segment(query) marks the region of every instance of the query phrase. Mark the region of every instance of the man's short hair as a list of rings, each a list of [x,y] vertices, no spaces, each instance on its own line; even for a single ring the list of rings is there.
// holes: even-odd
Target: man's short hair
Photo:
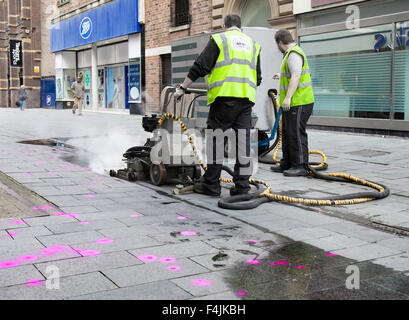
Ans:
[[[241,28],[241,17],[237,15],[233,14],[228,14],[224,19],[224,24],[226,28],[236,27]]]
[[[295,42],[292,35],[288,30],[284,29],[281,29],[277,31],[275,35],[275,40],[277,44],[281,41],[284,45],[287,45],[291,43]]]

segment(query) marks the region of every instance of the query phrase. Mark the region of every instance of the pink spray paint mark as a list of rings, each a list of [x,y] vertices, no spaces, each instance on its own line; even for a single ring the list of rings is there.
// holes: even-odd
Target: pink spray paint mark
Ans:
[[[48,172],[49,175],[56,175],[58,173],[56,172]]]
[[[180,271],[181,269],[181,267],[179,266],[169,266],[167,269],[170,271]]]
[[[247,294],[247,292],[243,291],[240,291],[236,292],[236,295],[239,296],[246,296]]]
[[[100,254],[100,251],[96,250],[77,250],[82,256],[87,257],[96,256]]]
[[[7,234],[4,236],[13,237],[17,236],[17,233],[13,233],[11,232]]]
[[[210,286],[211,284],[211,282],[209,280],[205,279],[195,279],[191,281],[191,284],[194,286]]]
[[[57,211],[53,212],[52,214],[56,216],[60,216],[65,215],[65,212]]]
[[[43,255],[52,255],[66,250],[68,248],[65,246],[52,246],[45,249],[40,252]]]
[[[180,232],[180,234],[186,236],[190,236],[197,235],[197,233],[193,231],[184,231]]]
[[[25,255],[27,256],[22,256],[17,259],[17,260],[22,262],[33,261],[38,260],[38,256],[32,255]]]
[[[22,221],[16,221],[12,222],[12,224],[19,225],[26,224]]]
[[[23,177],[32,177],[32,175],[30,174],[24,174]]]
[[[80,224],[84,225],[88,225],[90,223],[86,221],[82,221],[84,222],[80,222]]]
[[[139,214],[133,214],[129,216],[133,218],[141,217],[141,215]]]
[[[285,265],[285,266],[290,264],[286,261],[281,260],[283,261],[279,261],[278,260],[277,265]]]
[[[188,218],[184,216],[180,216],[176,218],[179,220],[184,220]]]
[[[257,260],[248,260],[246,261],[248,264],[257,265],[261,263]]]
[[[330,257],[334,257],[338,255],[337,254],[331,253],[326,253],[326,256]]]
[[[138,256],[137,258],[144,262],[149,262],[156,261],[157,259],[157,257],[152,255],[141,255],[143,256]]]
[[[308,269],[308,267],[303,265],[297,265],[293,267],[296,269],[300,269],[301,270]]]
[[[32,279],[26,282],[26,286],[31,287],[39,286],[43,284],[44,282],[43,280],[37,279]]]
[[[106,238],[107,239],[100,239],[95,242],[101,244],[106,244],[113,243],[114,241],[114,240]]]
[[[259,242],[256,240],[250,240],[247,242],[255,244],[255,243]]]
[[[15,267],[19,265],[19,262],[17,261],[12,260],[10,261],[6,261],[0,262],[0,269],[7,268],[11,268]]]
[[[160,262],[165,263],[172,263],[176,262],[176,259],[171,257],[165,257],[163,258],[162,259],[161,257]]]
[[[83,197],[88,198],[95,198],[96,196],[97,195],[93,195],[89,194],[91,195],[86,195]]]
[[[54,209],[50,206],[39,206],[37,210],[45,210],[46,211]]]
[[[78,214],[66,214],[62,215],[64,217],[77,218],[81,216]]]

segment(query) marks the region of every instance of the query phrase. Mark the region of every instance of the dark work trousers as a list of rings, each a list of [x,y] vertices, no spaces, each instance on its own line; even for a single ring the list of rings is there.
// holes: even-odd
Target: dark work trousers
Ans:
[[[280,166],[286,169],[303,167],[308,170],[309,157],[308,140],[308,136],[306,131],[307,123],[312,113],[314,104],[309,104],[307,105],[291,107],[290,111],[286,112],[283,112],[282,125],[282,144],[283,157],[280,162]]]
[[[207,123],[208,129],[212,130],[220,129],[224,132],[233,128],[236,138],[236,143],[235,147],[236,157],[233,180],[237,188],[241,190],[250,190],[249,179],[252,173],[252,163],[250,155],[250,133],[252,126],[251,116],[253,104],[248,99],[228,98],[218,98],[210,107],[210,109]],[[217,193],[221,191],[220,179],[221,175],[224,151],[224,139],[217,139],[207,134],[206,140],[208,169],[204,175],[203,184],[206,189]]]

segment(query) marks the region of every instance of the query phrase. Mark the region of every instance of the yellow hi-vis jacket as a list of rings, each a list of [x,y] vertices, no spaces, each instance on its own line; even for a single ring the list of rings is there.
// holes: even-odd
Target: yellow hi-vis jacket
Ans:
[[[297,45],[289,50],[286,55],[283,62],[281,71],[280,86],[280,103],[282,106],[286,97],[290,82],[291,76],[288,67],[288,58],[291,52],[295,52],[299,54],[303,57],[304,62],[301,75],[299,84],[292,98],[290,107],[310,104],[315,102],[310,71],[308,61],[306,56],[302,49]]]
[[[208,77],[207,83],[208,85],[208,105],[212,104],[217,97],[224,97],[247,98],[255,104],[257,83],[257,63],[261,48],[258,43],[243,33],[237,30],[232,30],[224,33],[213,35],[212,38],[219,48],[220,52],[218,59],[214,68]]]

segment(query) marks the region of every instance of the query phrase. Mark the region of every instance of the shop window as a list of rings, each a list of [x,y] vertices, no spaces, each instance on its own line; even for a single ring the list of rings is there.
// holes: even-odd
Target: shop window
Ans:
[[[169,86],[172,84],[172,74],[171,65],[172,67],[171,58],[171,54],[167,54],[165,55],[161,55],[162,76],[161,83],[161,92],[164,87]]]
[[[189,11],[189,0],[174,0],[173,12],[172,17],[173,15],[173,26],[176,27],[190,24],[191,20],[191,17]]]
[[[316,102],[314,108],[314,116],[390,119],[391,115],[392,69],[392,47],[389,42],[392,37],[392,24],[364,28],[300,37],[300,45],[308,56]]]
[[[248,0],[243,3],[241,12],[242,22],[242,26],[247,27],[264,27],[271,28],[271,26],[268,22],[269,19],[271,19],[271,8],[269,0]]]

